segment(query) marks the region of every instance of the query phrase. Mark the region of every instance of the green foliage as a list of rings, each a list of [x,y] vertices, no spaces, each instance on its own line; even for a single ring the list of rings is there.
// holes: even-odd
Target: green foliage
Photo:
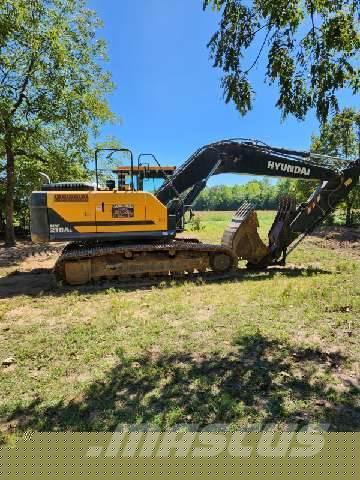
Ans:
[[[359,157],[359,141],[358,136],[360,129],[360,113],[351,108],[347,108],[337,114],[328,122],[322,125],[320,129],[320,134],[312,136],[311,152],[333,156],[344,160],[348,159],[351,160]],[[360,188],[356,187],[349,195],[343,204],[339,206],[338,213],[342,222],[348,225],[359,222],[360,196]],[[293,192],[299,201],[305,201],[316,188],[317,182],[313,181],[296,180],[292,182],[293,184]],[[332,223],[336,220],[331,216],[327,223]],[[321,162],[320,158],[317,162]]]
[[[329,155],[334,155],[346,159],[354,159],[360,156],[360,112],[351,108],[347,108],[340,112],[334,116],[332,120],[321,127],[320,136],[313,136],[312,141],[312,151],[319,153],[326,153]],[[340,208],[346,224],[347,225],[359,222],[360,198],[360,188],[358,185],[350,194]]]
[[[331,119],[331,121],[323,125],[320,130],[320,136],[312,136],[312,142],[311,149],[313,152],[326,154],[348,159],[353,159],[359,156],[359,140],[358,136],[360,129],[360,112],[350,108],[346,108]]]
[[[84,0],[12,0],[0,3],[0,124],[0,149],[2,160],[0,167],[6,174],[1,183],[3,201],[0,210],[6,206],[9,243],[13,242],[11,231],[13,220],[13,200],[16,204],[23,202],[26,195],[37,182],[38,171],[45,171],[55,180],[86,176],[85,165],[89,155],[88,139],[90,134],[98,132],[101,123],[115,119],[110,111],[106,97],[113,87],[109,74],[103,70],[102,64],[106,58],[105,44],[95,36],[101,24],[94,12],[88,9]]]
[[[349,88],[356,94],[359,90],[360,82],[359,69],[356,63],[356,55],[360,47],[360,40],[358,19],[360,7],[359,0],[269,0],[203,0],[204,9],[211,8],[222,13],[218,30],[212,37],[208,45],[215,66],[223,70],[222,85],[226,102],[233,101],[241,114],[246,114],[252,107],[255,94],[252,88],[249,74],[258,63],[263,52],[267,52],[267,65],[264,79],[271,83],[277,83],[279,87],[279,95],[276,106],[281,110],[284,117],[291,114],[300,119],[304,118],[309,109],[315,108],[318,117],[323,123],[330,113],[339,109],[337,94],[343,88]],[[253,55],[254,48],[258,51]]]
[[[268,180],[255,180],[243,185],[228,186],[224,185],[206,188],[202,192],[194,205],[194,209],[199,210],[235,210],[239,207],[241,203],[247,200],[254,204],[255,208],[260,209],[272,210],[277,208],[278,203],[278,199],[281,194],[288,194],[288,185],[284,189],[282,181],[275,185],[271,185]]]
[[[187,228],[191,231],[195,231],[198,232],[204,230],[205,226],[203,225],[201,221],[201,217],[198,215],[193,215],[189,223],[189,228]]]
[[[98,168],[100,184],[105,185],[106,180],[112,176],[112,170],[114,169],[122,163],[121,158],[119,158],[120,152],[112,152],[106,150],[98,153]],[[94,149],[121,149],[122,146],[118,139],[112,136],[109,136],[103,141],[96,143]]]
[[[112,119],[105,97],[112,87],[108,73],[103,71],[98,61],[105,59],[105,44],[95,38],[95,31],[101,24],[92,11],[87,9],[85,0],[34,0],[30,3],[24,0],[13,0],[4,4],[0,12],[2,22],[5,26],[5,33],[0,56],[0,63],[3,74],[1,89],[0,110],[3,120],[8,119],[17,130],[29,132],[30,125],[34,128],[40,124],[59,122],[78,141],[85,140],[84,126],[96,129],[101,121]]]

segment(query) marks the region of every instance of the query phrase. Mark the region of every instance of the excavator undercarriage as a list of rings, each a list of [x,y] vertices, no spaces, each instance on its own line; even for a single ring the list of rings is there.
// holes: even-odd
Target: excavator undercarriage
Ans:
[[[203,273],[209,270],[218,273],[225,273],[231,270],[236,265],[236,257],[230,248],[214,245],[205,244],[193,239],[175,239],[164,243],[132,244],[111,243],[85,244],[79,245],[75,243],[69,244],[64,250],[56,264],[55,269],[56,278],[72,285],[78,285],[101,280],[137,278],[198,273]]]

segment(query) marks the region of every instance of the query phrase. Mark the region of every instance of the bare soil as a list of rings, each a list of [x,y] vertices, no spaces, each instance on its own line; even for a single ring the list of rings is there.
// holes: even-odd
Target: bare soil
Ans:
[[[55,285],[55,281],[52,270],[58,257],[65,245],[64,243],[53,245],[37,245],[33,244],[29,241],[19,241],[15,247],[7,248],[0,246],[0,298],[7,298],[15,295],[38,295],[46,291],[53,289]]]
[[[351,253],[357,256],[360,256],[360,226],[348,227],[332,226],[334,227],[321,227],[308,237],[308,241],[315,243],[319,246],[335,250],[349,249]]]
[[[6,248],[4,244],[0,245],[0,267],[9,267],[16,266],[23,263],[24,261],[28,262],[28,265],[33,265],[33,268],[42,268],[43,265],[42,261],[44,257],[54,256],[54,259],[59,254],[66,244],[65,243],[36,245],[29,241],[18,241],[15,247],[10,247]]]

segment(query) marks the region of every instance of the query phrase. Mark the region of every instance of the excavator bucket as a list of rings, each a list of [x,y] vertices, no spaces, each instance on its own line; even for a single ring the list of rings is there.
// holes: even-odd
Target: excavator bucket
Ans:
[[[222,239],[222,245],[231,249],[239,259],[247,260],[249,264],[258,265],[262,260],[268,256],[270,252],[268,247],[264,243],[260,237],[257,230],[259,226],[257,215],[252,205],[248,202],[244,202],[235,214],[230,224],[224,232]]]
[[[269,249],[273,258],[279,258],[284,252],[284,246],[286,246],[289,238],[291,239],[290,224],[296,214],[296,200],[290,196],[283,196],[280,200],[278,211],[268,235],[269,239]]]

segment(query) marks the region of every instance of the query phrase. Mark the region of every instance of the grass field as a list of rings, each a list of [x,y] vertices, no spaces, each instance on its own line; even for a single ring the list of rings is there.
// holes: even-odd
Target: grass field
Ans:
[[[140,289],[118,287],[116,283],[75,289],[56,286],[48,270],[31,273],[30,265],[2,252],[0,267],[0,422],[2,441],[11,441],[25,430],[114,430],[118,423],[145,423],[165,428],[181,423],[195,424],[226,423],[233,429],[255,424],[272,423],[279,428],[289,423],[323,422],[329,424],[331,430],[360,430],[359,379],[360,256],[359,243],[348,239],[346,232],[337,229],[334,235],[310,236],[289,258],[289,266],[256,273],[240,270],[234,280],[207,283],[171,282]],[[231,214],[222,212],[201,213],[202,231],[188,233],[207,241],[218,242]],[[260,212],[263,236],[273,220],[272,212]],[[44,257],[36,265],[48,266],[55,259]]]

